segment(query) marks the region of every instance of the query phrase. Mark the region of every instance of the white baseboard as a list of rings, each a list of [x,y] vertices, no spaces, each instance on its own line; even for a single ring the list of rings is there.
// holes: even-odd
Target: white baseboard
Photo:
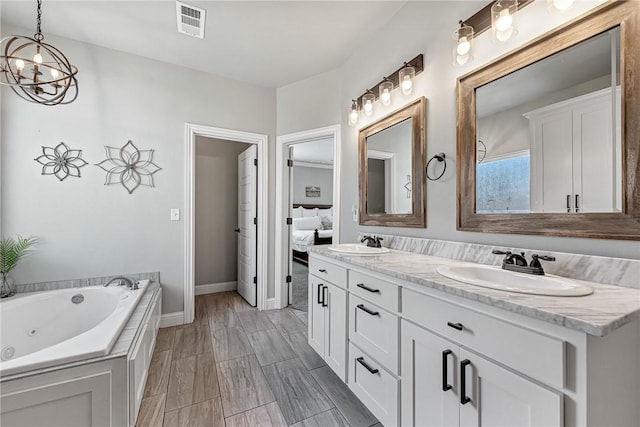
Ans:
[[[184,311],[168,313],[161,315],[160,324],[160,328],[172,327],[173,326],[184,325]]]
[[[267,310],[277,309],[279,308],[275,297],[273,298],[268,298],[267,301]]]
[[[237,288],[237,281],[232,281],[230,282],[223,282],[210,284],[200,285],[195,285],[195,295],[200,295],[221,292],[236,290]]]

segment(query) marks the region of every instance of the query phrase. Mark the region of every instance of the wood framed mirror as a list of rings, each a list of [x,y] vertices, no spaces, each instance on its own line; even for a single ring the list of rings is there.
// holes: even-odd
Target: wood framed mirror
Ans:
[[[359,131],[359,225],[425,228],[426,224],[426,197],[425,193],[426,179],[425,161],[426,151],[426,99],[422,97],[415,101],[368,126]]]
[[[640,71],[640,51],[637,44],[640,39],[640,3],[633,1],[611,1],[481,68],[459,78],[457,84],[458,110],[457,133],[457,228],[464,231],[550,235],[554,236],[640,240]]]

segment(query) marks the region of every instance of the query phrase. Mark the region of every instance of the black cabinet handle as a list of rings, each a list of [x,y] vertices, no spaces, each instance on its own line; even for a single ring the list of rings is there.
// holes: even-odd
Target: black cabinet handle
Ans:
[[[461,331],[465,328],[464,327],[461,323],[457,323],[447,322],[447,324],[448,326],[457,330]]]
[[[322,288],[323,284],[318,284],[317,295],[317,303],[319,304],[323,304],[323,302],[322,298],[324,295],[323,291],[322,293]]]
[[[365,362],[363,357],[360,357],[356,359],[356,361],[366,368],[371,374],[375,374],[379,373],[379,370],[371,367]]]
[[[373,289],[368,287],[362,283],[358,283],[356,286],[372,293],[380,293],[380,290],[378,289]]]
[[[319,269],[318,271],[322,273],[326,273],[328,271],[325,269]]]
[[[452,350],[448,349],[442,352],[442,390],[445,392],[452,389],[452,385],[448,384],[448,356],[453,354]]]
[[[566,199],[566,208],[568,213],[572,212],[571,211],[571,195],[569,194],[567,194]]]
[[[364,306],[363,304],[358,304],[356,307],[361,310],[373,316],[375,316],[379,315],[379,312],[373,311],[372,311]]]
[[[461,382],[461,399],[460,401],[462,405],[466,404],[471,402],[471,398],[467,396],[466,389],[466,367],[471,364],[470,359],[466,359],[460,362]]]
[[[322,294],[323,298],[322,299],[322,307],[327,307],[328,305],[326,296],[325,291],[326,290],[328,290],[328,288],[327,286],[323,286],[322,290]]]
[[[576,213],[580,211],[579,202],[579,196],[577,193],[575,196],[575,211]]]

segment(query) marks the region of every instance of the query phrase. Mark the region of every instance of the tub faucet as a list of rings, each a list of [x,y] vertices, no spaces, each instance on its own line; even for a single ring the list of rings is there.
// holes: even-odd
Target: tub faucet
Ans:
[[[368,236],[366,235],[362,237],[361,242],[362,243],[367,242],[367,247],[381,248],[382,246],[380,242],[382,240],[384,240],[380,237],[374,236]]]
[[[112,278],[103,286],[105,287],[109,286],[112,283],[119,281],[118,286],[122,286],[126,285],[126,287],[133,290],[137,290],[139,289],[138,285],[139,283],[137,280],[135,281],[123,276],[117,276]]]

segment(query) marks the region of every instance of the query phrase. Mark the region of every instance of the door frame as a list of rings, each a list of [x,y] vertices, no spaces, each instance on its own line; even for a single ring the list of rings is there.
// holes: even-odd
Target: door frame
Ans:
[[[285,205],[285,192],[289,191],[289,180],[286,167],[286,157],[290,146],[320,139],[332,138],[334,143],[333,188],[333,211],[334,223],[332,237],[334,243],[339,243],[340,237],[340,198],[341,154],[341,129],[339,124],[330,126],[278,136],[276,138],[276,160],[275,168],[276,182],[275,186],[276,196],[275,241],[275,302],[278,308],[284,308],[287,303],[288,294],[285,273],[289,259],[289,254],[285,255],[286,243],[285,236],[288,230],[286,223],[287,211]]]
[[[258,279],[257,288],[257,306],[259,310],[267,309],[267,292],[268,272],[267,268],[268,220],[267,198],[268,192],[268,135],[247,132],[189,123],[185,123],[185,170],[184,233],[185,237],[184,248],[184,324],[193,322],[195,314],[195,160],[196,136],[227,140],[231,142],[239,142],[257,145],[258,167],[257,204],[256,209],[258,213],[257,224],[257,275]]]

